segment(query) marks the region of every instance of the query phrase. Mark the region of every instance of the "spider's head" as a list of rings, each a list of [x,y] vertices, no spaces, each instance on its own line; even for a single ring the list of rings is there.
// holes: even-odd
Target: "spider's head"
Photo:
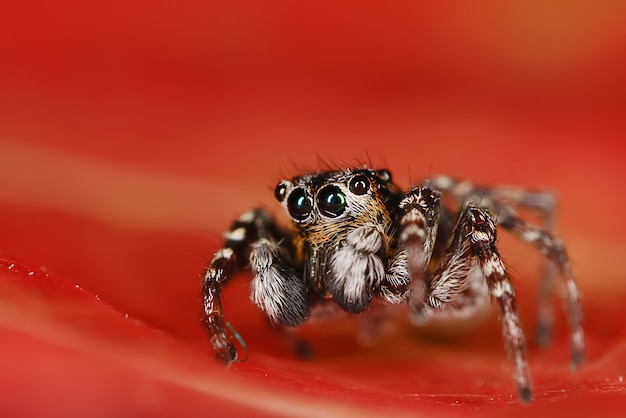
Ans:
[[[314,246],[343,238],[350,230],[367,223],[381,224],[385,225],[390,223],[390,213],[389,208],[397,193],[397,187],[392,183],[390,172],[386,170],[351,169],[343,171],[327,171],[312,173],[281,181],[275,189],[275,196],[285,209],[298,229],[308,237],[309,243]]]

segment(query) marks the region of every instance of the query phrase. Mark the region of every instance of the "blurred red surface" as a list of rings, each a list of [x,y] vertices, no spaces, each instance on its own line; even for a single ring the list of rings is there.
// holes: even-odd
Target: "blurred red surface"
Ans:
[[[1,413],[5,416],[63,415],[68,416],[204,416],[218,413],[268,415],[455,415],[619,416],[625,399],[626,349],[622,306],[626,225],[620,221],[625,175],[621,142],[625,135],[626,8],[618,4],[608,7],[530,1],[515,9],[503,4],[461,4],[452,10],[408,2],[391,7],[359,4],[271,5],[182,3],[12,4],[0,19],[0,254]],[[510,183],[557,190],[560,198],[559,233],[567,243],[584,297],[588,343],[587,364],[574,374],[569,370],[565,323],[560,315],[553,347],[542,351],[532,344],[533,307],[539,256],[503,235],[503,252],[518,284],[536,395],[531,407],[517,404],[495,316],[463,338],[442,341],[418,336],[403,327],[374,349],[357,348],[346,328],[302,330],[319,355],[309,363],[297,360],[249,301],[245,275],[225,292],[224,310],[248,343],[251,359],[228,370],[214,362],[199,324],[199,276],[230,220],[248,208],[262,203],[277,213],[270,189],[281,176],[321,167],[321,160],[339,164],[362,161],[392,169],[400,184],[441,172],[487,184]]]

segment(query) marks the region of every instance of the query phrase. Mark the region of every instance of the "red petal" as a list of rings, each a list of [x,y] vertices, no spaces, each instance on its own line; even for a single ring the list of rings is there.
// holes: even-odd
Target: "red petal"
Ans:
[[[552,416],[558,414],[620,416],[626,361],[621,304],[626,293],[620,261],[624,251],[626,224],[619,220],[624,176],[623,158],[625,74],[623,6],[578,8],[566,2],[552,9],[537,3],[513,11],[506,6],[462,6],[454,11],[408,3],[396,9],[361,5],[268,6],[165,4],[107,4],[12,6],[0,24],[1,67],[0,127],[0,306],[2,415],[101,416],[260,414],[316,415],[381,414],[467,415]],[[214,362],[199,323],[199,276],[229,220],[255,204],[273,205],[271,187],[280,175],[321,166],[317,154],[331,163],[370,158],[377,167],[384,161],[401,184],[436,173],[447,173],[489,184],[508,183],[554,188],[560,195],[559,230],[569,249],[584,296],[588,362],[577,373],[569,371],[566,327],[560,315],[553,348],[528,350],[537,397],[530,409],[517,403],[495,316],[464,338],[438,341],[402,327],[378,348],[361,349],[352,342],[349,326],[302,330],[319,356],[309,363],[297,360],[279,337],[268,330],[260,312],[250,305],[244,279],[227,289],[224,308],[250,349],[250,360],[227,370]],[[531,336],[538,255],[503,236],[503,251],[518,286],[525,328]]]

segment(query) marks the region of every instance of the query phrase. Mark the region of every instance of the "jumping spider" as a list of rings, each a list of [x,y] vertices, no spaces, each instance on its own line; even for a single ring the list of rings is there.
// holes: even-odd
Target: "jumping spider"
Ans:
[[[563,243],[551,234],[555,201],[550,193],[531,192],[509,187],[481,188],[446,177],[438,177],[403,192],[392,182],[390,171],[362,168],[311,173],[281,181],[275,189],[275,196],[291,218],[291,231],[283,230],[262,208],[246,212],[235,221],[225,235],[225,244],[216,253],[203,278],[203,320],[216,357],[227,364],[237,360],[238,354],[231,336],[227,332],[219,294],[237,268],[250,264],[255,276],[251,284],[251,298],[272,322],[280,326],[296,327],[306,321],[315,308],[333,303],[345,312],[356,314],[365,311],[374,299],[390,304],[406,304],[413,322],[422,323],[432,318],[464,315],[479,307],[489,297],[499,308],[503,335],[514,369],[513,375],[520,401],[529,402],[533,397],[525,349],[525,337],[520,325],[514,289],[498,250],[496,239],[498,225],[537,249],[558,267],[564,283],[564,298],[570,330],[571,362],[574,368],[583,360],[584,341],[578,292]],[[540,287],[538,336],[540,341],[547,340],[552,324],[551,292],[554,275],[547,269]],[[543,229],[524,221],[515,214],[519,206],[539,211],[547,219]],[[449,196],[445,205],[443,195]]]

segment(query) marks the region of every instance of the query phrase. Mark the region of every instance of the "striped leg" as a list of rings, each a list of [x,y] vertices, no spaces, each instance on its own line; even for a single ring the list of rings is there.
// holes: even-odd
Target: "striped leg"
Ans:
[[[533,398],[528,367],[525,355],[525,337],[520,325],[513,286],[502,262],[496,244],[496,226],[487,211],[468,205],[461,214],[448,251],[427,290],[428,294],[421,308],[422,312],[416,312],[427,317],[440,311],[465,309],[466,304],[475,302],[473,298],[463,297],[472,284],[472,280],[476,277],[474,269],[477,261],[491,296],[499,306],[502,331],[509,355],[514,363],[514,379],[516,383],[519,397],[522,402],[528,402]]]
[[[555,232],[556,215],[555,211],[556,199],[553,193],[530,191],[516,187],[506,186],[500,186],[492,188],[478,188],[468,181],[460,181],[444,176],[438,176],[432,180],[432,185],[436,188],[450,194],[460,203],[467,201],[480,202],[481,206],[487,207],[491,206],[498,214],[498,222],[502,221],[500,215],[501,208],[507,208],[508,213],[514,213],[514,208],[523,207],[538,211],[543,218],[543,230],[551,234]],[[558,275],[553,262],[545,261],[539,288],[536,338],[538,343],[544,346],[549,344],[551,337],[554,320],[553,297],[555,282]]]
[[[262,266],[261,262],[267,262],[268,258],[262,256],[267,254],[266,247],[262,244],[272,238],[277,239],[280,235],[271,218],[262,210],[256,210],[245,213],[236,220],[225,234],[225,243],[216,253],[203,276],[202,285],[203,311],[203,323],[208,333],[216,358],[225,363],[234,362],[238,356],[233,340],[226,331],[223,312],[220,299],[220,293],[237,269],[245,265],[248,254],[255,254],[255,258],[258,262],[254,267],[264,272],[272,271],[271,266],[272,256],[269,260],[269,265]],[[257,242],[262,242],[253,249],[251,245]],[[270,252],[270,257],[274,254]]]
[[[546,257],[557,265],[563,278],[565,290],[564,296],[567,316],[570,329],[571,359],[572,367],[576,368],[584,360],[584,335],[582,327],[582,312],[577,288],[566,251],[561,240],[536,226],[527,223],[511,213],[504,211],[500,214],[499,221],[502,226],[536,248]]]
[[[543,218],[542,229],[550,234],[555,234],[556,218],[556,199],[553,193],[545,192],[534,192],[514,187],[500,186],[486,191],[492,200],[499,204],[510,208],[519,207],[525,207],[538,211]],[[543,272],[540,281],[537,306],[538,315],[537,319],[536,338],[539,345],[546,346],[550,343],[554,320],[553,296],[557,279],[559,275],[554,263],[547,259],[543,266]],[[499,221],[503,220],[498,216]]]
[[[459,203],[470,200],[478,202],[487,200],[483,206],[487,206],[492,201],[495,205],[509,207],[525,207],[538,210],[551,226],[554,222],[554,216],[556,200],[553,194],[549,192],[543,192],[529,191],[518,187],[506,186],[499,186],[491,188],[478,187],[468,181],[462,181],[445,176],[437,176],[431,180],[430,184],[436,189],[449,194],[455,198]]]
[[[224,317],[220,299],[221,289],[224,287],[234,271],[235,259],[235,251],[230,247],[226,246],[218,250],[204,275],[202,289],[204,315],[203,320],[205,328],[209,336],[212,347],[216,357],[221,361],[225,363],[229,363],[237,359],[237,351],[231,339],[227,334],[224,322]]]
[[[404,251],[405,255],[399,252],[398,262],[405,262],[410,276],[411,286],[409,299],[411,305],[420,305],[424,299],[426,285],[424,276],[429,262],[431,258],[435,244],[439,219],[441,193],[426,187],[418,187],[411,190],[400,203],[402,214],[400,221],[399,242],[400,251]]]

